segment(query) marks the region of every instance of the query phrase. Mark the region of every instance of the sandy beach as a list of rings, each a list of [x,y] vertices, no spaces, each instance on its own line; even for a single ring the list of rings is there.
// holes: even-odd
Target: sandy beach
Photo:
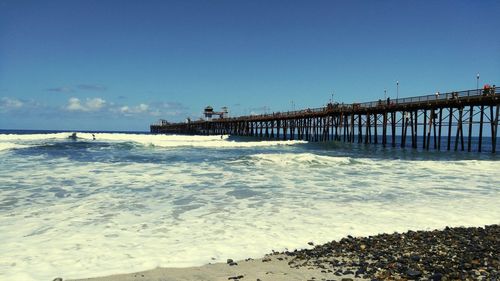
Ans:
[[[216,281],[229,280],[274,280],[278,281],[293,280],[328,280],[332,277],[332,273],[325,272],[321,272],[323,269],[316,267],[305,267],[293,268],[288,265],[288,262],[293,259],[283,254],[278,255],[272,255],[261,259],[237,261],[237,265],[230,265],[227,263],[210,264],[199,267],[181,268],[161,268],[130,274],[114,275],[105,277],[82,279],[78,280],[107,281],[116,281],[161,280],[165,281],[198,280]],[[358,280],[353,276],[353,280]]]
[[[460,227],[429,231],[410,231],[403,233],[383,234],[365,237],[347,237],[340,240],[318,245],[310,249],[271,253],[260,259],[248,259],[241,261],[229,260],[225,263],[210,264],[199,267],[181,268],[161,268],[135,273],[85,279],[73,280],[78,281],[88,280],[97,281],[150,281],[205,280],[209,281],[230,280],[338,280],[346,281],[355,280],[497,280],[500,276],[500,263],[499,259],[500,247],[500,225],[492,225],[483,227]]]

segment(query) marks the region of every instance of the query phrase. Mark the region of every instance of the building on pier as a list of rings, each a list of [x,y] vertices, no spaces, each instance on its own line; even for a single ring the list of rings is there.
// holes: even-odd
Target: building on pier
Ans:
[[[211,121],[213,117],[214,116],[218,116],[220,120],[221,119],[228,117],[228,108],[226,107],[222,107],[220,112],[215,112],[211,106],[207,106],[206,108],[205,106],[204,112],[205,120],[207,121]]]

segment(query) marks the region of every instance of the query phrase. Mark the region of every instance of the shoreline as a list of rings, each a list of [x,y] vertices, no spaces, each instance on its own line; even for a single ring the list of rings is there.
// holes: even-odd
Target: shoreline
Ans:
[[[259,259],[248,259],[235,262],[229,259],[226,263],[209,264],[197,267],[177,268],[159,268],[135,273],[78,279],[71,279],[67,281],[129,281],[136,280],[146,281],[160,280],[164,281],[185,280],[201,281],[238,280],[341,280],[345,281],[370,280],[494,280],[500,279],[500,225],[495,224],[482,227],[447,227],[441,230],[423,231],[409,231],[402,233],[382,234],[365,237],[356,237],[348,236],[338,241],[332,241],[309,249],[270,253]]]

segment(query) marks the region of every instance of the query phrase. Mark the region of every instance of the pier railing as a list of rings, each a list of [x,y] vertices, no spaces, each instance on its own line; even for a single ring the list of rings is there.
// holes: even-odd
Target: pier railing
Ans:
[[[293,111],[277,112],[227,118],[227,121],[247,119],[257,119],[279,117],[294,117],[299,115],[320,113],[334,111],[350,111],[360,109],[388,108],[405,105],[415,105],[425,103],[429,104],[447,101],[461,100],[473,98],[480,98],[484,96],[489,96],[500,95],[500,87],[492,87],[486,91],[483,89],[476,89],[443,93],[436,92],[438,93],[427,95],[393,99],[389,99],[359,103],[346,104],[342,103],[331,103],[326,106],[317,108],[311,108]]]

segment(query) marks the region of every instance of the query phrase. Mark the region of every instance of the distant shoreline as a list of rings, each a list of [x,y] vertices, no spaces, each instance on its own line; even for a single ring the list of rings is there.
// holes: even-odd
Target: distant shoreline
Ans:
[[[229,259],[226,263],[209,264],[199,267],[177,268],[161,268],[135,273],[83,279],[76,279],[72,281],[100,281],[163,280],[167,281],[182,280],[214,280],[277,280],[368,280],[434,280],[478,280],[482,279],[493,280],[500,278],[500,263],[498,254],[500,250],[500,225],[496,224],[482,227],[457,227],[428,231],[409,231],[404,233],[382,234],[365,237],[348,237],[320,245],[310,249],[271,253],[260,259],[249,259],[235,262]]]

